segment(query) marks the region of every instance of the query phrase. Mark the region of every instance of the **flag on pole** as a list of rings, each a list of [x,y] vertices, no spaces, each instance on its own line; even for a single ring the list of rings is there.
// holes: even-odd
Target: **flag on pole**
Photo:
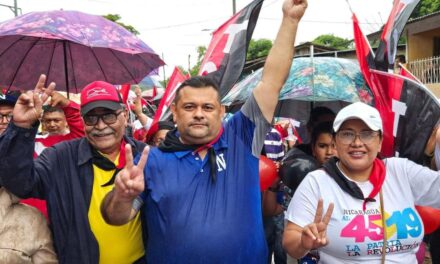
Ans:
[[[411,78],[387,72],[387,66],[384,72],[384,68],[376,63],[381,63],[374,54],[360,29],[358,21],[353,13],[353,21],[355,42],[357,55],[362,73],[373,94],[375,102],[375,106],[380,113],[383,123],[383,140],[381,152],[382,156],[386,157],[395,156],[405,157],[421,164],[424,158],[424,149],[432,130],[435,126],[440,118],[440,106],[437,100],[428,89],[418,82]]]
[[[376,69],[384,71],[392,70],[394,65],[397,49],[398,42],[404,27],[412,12],[420,0],[394,0],[392,9],[386,24],[384,26],[379,45],[378,49],[376,50],[376,54],[375,61]]]
[[[387,151],[386,156],[396,156],[405,157],[418,163],[422,163],[424,159],[424,152],[425,146],[435,126],[440,119],[440,106],[435,96],[424,86],[416,81],[401,75],[375,70],[370,71],[376,87],[385,92],[381,93],[383,101],[385,101],[386,109],[379,110],[383,120],[384,130],[384,134],[388,136],[385,138],[382,147]],[[389,146],[392,137],[394,146]]]
[[[200,68],[199,75],[207,75],[213,78],[219,85],[221,98],[223,98],[237,81],[245,64],[247,49],[250,41],[262,6],[263,0],[255,0],[237,13],[222,25],[213,33],[212,39],[204,57]]]
[[[167,112],[174,99],[177,88],[189,77],[185,75],[176,67],[175,67],[165,90],[153,119],[152,125],[148,131],[146,138],[148,143],[151,138],[158,130],[158,122],[162,120]]]

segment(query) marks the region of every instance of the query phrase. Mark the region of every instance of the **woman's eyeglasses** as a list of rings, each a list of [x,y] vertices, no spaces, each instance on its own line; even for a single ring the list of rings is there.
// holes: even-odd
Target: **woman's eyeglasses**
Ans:
[[[369,144],[373,142],[376,136],[377,137],[379,133],[380,132],[374,131],[362,131],[358,134],[357,135],[354,131],[348,130],[340,130],[342,131],[338,131],[336,135],[343,144],[350,144],[356,140],[356,137],[359,137],[360,141],[365,144]]]
[[[100,118],[105,124],[109,125],[113,124],[117,121],[117,117],[124,111],[121,111],[117,113],[115,112],[111,113],[107,113],[99,115],[85,115],[84,114],[83,119],[86,125],[91,126],[95,126],[99,121]]]

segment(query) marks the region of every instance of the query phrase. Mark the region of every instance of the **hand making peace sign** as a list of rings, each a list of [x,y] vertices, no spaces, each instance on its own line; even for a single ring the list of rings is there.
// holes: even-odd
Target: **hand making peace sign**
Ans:
[[[56,86],[54,82],[51,82],[48,87],[44,87],[46,81],[46,77],[43,73],[39,78],[39,79],[33,91],[28,91],[22,94],[18,99],[13,111],[13,123],[18,126],[22,127],[29,128],[39,119],[42,113],[42,108],[43,104],[52,94]]]
[[[143,151],[140,159],[137,165],[134,165],[133,160],[132,150],[130,145],[126,143],[125,148],[126,164],[123,170],[120,171],[116,177],[115,182],[115,197],[118,201],[123,202],[130,202],[136,198],[140,193],[144,191],[145,186],[144,177],[144,169],[147,162],[149,150],[149,146],[146,146]]]
[[[304,227],[302,231],[301,242],[303,248],[308,250],[315,249],[322,247],[328,244],[328,240],[326,235],[327,227],[331,217],[333,211],[334,205],[333,203],[330,203],[328,209],[323,217],[323,198],[319,199],[315,215],[314,222]]]

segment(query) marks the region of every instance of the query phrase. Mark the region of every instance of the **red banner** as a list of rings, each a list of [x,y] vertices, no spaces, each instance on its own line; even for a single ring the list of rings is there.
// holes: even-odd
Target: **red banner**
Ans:
[[[162,97],[157,110],[154,116],[152,124],[147,134],[147,141],[149,141],[152,136],[157,132],[158,128],[158,122],[161,121],[168,110],[174,99],[176,91],[180,84],[184,82],[187,78],[176,66],[170,78],[164,93],[163,97]]]

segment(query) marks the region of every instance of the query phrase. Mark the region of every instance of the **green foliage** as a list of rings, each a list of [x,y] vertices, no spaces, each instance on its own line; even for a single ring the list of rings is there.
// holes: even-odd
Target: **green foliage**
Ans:
[[[108,15],[104,15],[103,17],[118,24],[126,29],[130,32],[134,34],[134,35],[138,35],[140,34],[133,26],[129,25],[127,25],[119,21],[121,18],[121,16],[117,14],[106,14]]]
[[[272,46],[272,41],[267,39],[261,39],[255,40],[251,39],[249,45],[246,57],[247,60],[251,60],[267,56]]]
[[[196,63],[190,70],[190,74],[191,76],[195,76],[199,74],[198,73],[200,69],[201,64],[207,49],[206,46],[198,46],[197,48],[197,52],[198,54]]]
[[[332,34],[325,34],[319,36],[312,41],[313,44],[315,44],[333,48],[340,49],[348,49],[352,41],[347,39],[336,36]]]
[[[415,18],[430,14],[440,10],[440,0],[421,0],[414,10],[410,17],[411,18]]]

